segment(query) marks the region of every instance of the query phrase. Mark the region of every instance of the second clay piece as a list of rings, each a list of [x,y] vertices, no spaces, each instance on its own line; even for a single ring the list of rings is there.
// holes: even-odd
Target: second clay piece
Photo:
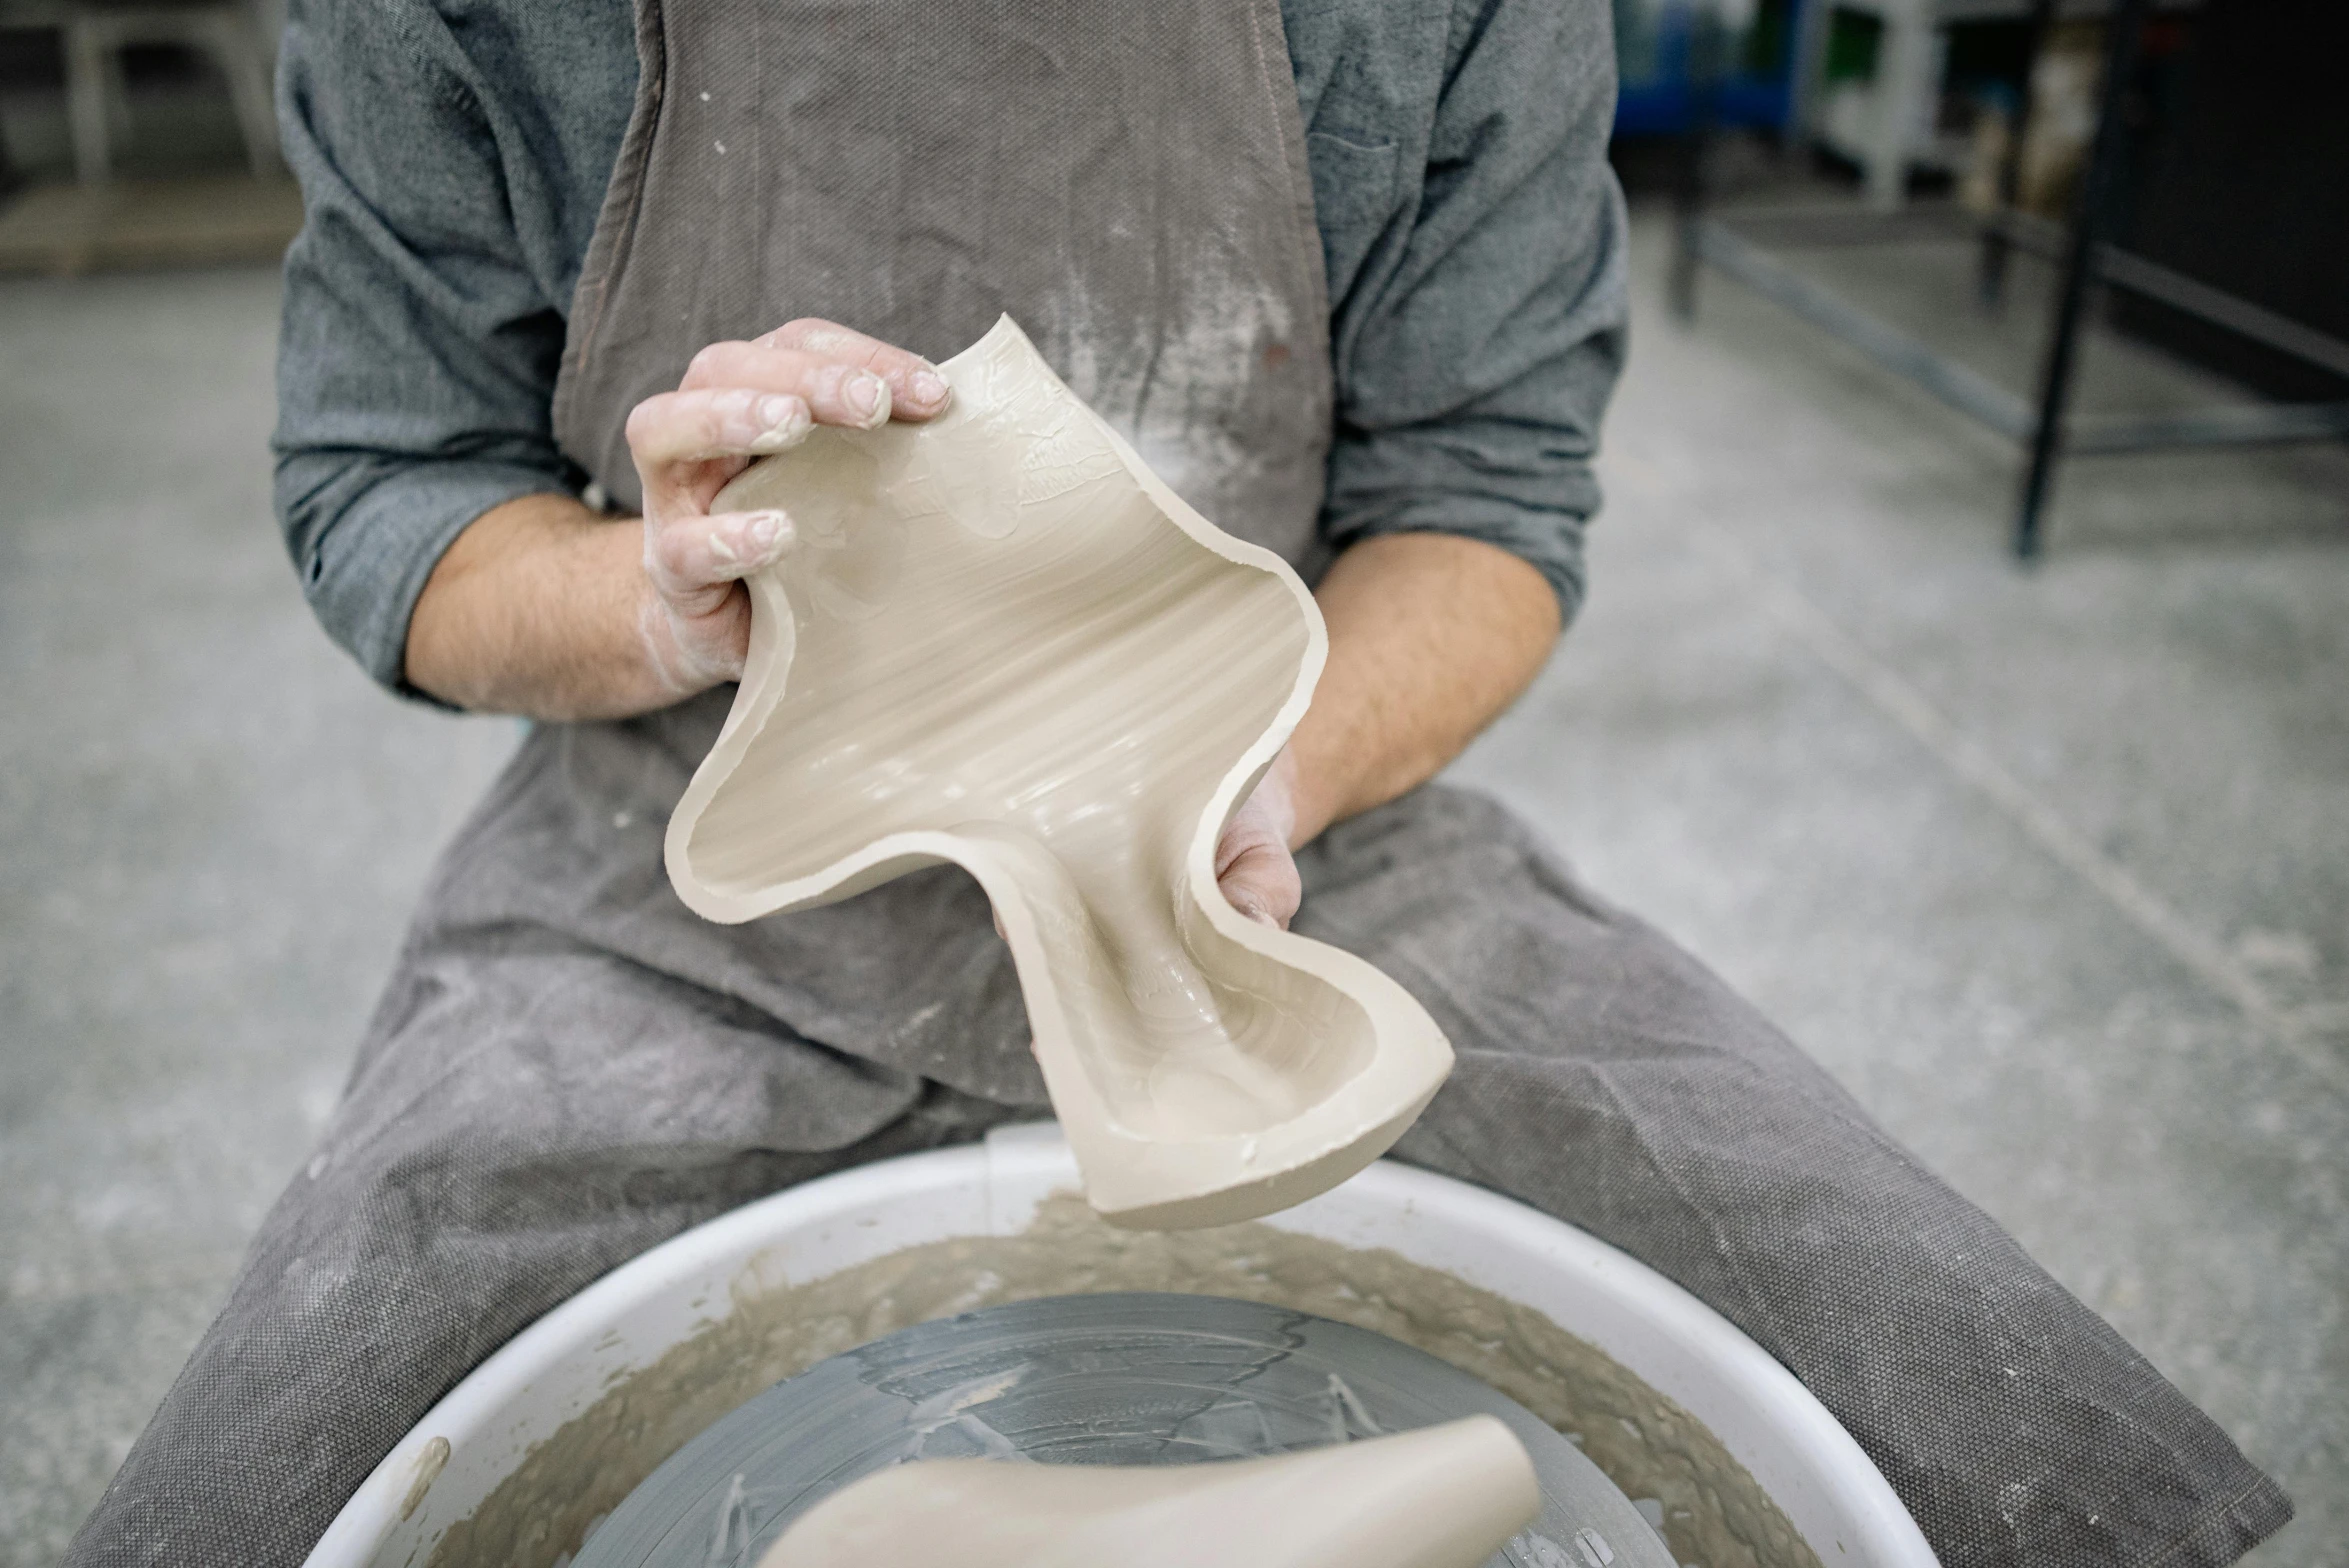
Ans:
[[[1186,504],[1054,375],[1009,317],[942,369],[956,396],[938,420],[859,433],[819,427],[802,446],[753,465],[718,498],[718,509],[777,508],[791,516],[798,544],[749,582],[754,618],[747,670],[724,728],[670,820],[666,849],[670,878],[689,907],[714,920],[739,921],[842,899],[925,865],[959,863],[985,887],[1014,958],[1043,1075],[1096,1209],[1117,1223],[1161,1228],[1227,1223],[1284,1208],[1336,1184],[1390,1147],[1449,1072],[1451,1050],[1426,1012],[1391,979],[1350,953],[1239,916],[1218,890],[1213,857],[1221,831],[1305,712],[1328,645],[1311,593],[1277,555],[1223,534]]]
[[[886,1563],[955,1563],[961,1568],[1198,1568],[1479,1568],[1541,1509],[1540,1483],[1523,1446],[1499,1419],[1481,1415],[1416,1431],[1267,1458],[1164,1466],[1084,1466],[973,1459],[919,1462],[879,1471],[830,1496],[795,1523],[763,1558],[758,1568],[857,1568]]]

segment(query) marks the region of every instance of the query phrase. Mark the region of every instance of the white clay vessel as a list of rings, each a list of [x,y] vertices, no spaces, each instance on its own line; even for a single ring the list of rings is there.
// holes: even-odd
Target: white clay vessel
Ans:
[[[1012,951],[1045,1081],[1096,1210],[1120,1224],[1166,1228],[1225,1223],[1277,1211],[1336,1185],[1390,1147],[1449,1072],[1452,1051],[1428,1015],[1401,987],[1359,957],[1238,915],[1217,889],[1213,854],[1222,829],[1303,716],[1326,656],[1326,632],[1308,589],[1281,558],[1222,532],[1186,504],[1060,381],[1009,317],[942,368],[955,400],[936,421],[855,432],[820,427],[800,446],[747,469],[717,500],[719,509],[779,508],[793,520],[796,547],[748,582],[754,615],[747,668],[727,722],[668,824],[666,865],[683,901],[707,918],[730,923],[843,899],[918,868],[951,861],[981,882]]]
[[[827,1498],[790,1527],[761,1560],[759,1568],[866,1568],[872,1564],[951,1563],[967,1568],[1198,1568],[1478,1568],[1541,1511],[1540,1484],[1524,1448],[1501,1420],[1481,1415],[1420,1430],[1265,1458],[1183,1465],[1135,1466],[1058,1465],[975,1459],[913,1463],[876,1472]]]

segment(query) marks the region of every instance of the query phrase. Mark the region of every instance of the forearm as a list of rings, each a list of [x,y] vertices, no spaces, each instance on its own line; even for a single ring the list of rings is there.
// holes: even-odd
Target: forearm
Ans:
[[[1431,533],[1403,533],[1367,538],[1339,556],[1316,592],[1329,634],[1329,657],[1311,708],[1289,742],[1296,818],[1290,844],[1301,847],[1329,825],[1393,799],[1435,775],[1525,690],[1546,660],[1561,630],[1557,595],[1542,574],[1520,558],[1480,541]]]
[[[568,496],[535,494],[495,507],[462,532],[437,564],[412,614],[407,640],[406,677],[410,685],[462,708],[558,720],[624,716],[666,706],[685,694],[669,686],[647,654],[643,630],[647,581],[642,565],[644,537],[641,520],[603,518]]]
[[[712,512],[727,484],[755,459],[798,445],[816,424],[867,431],[895,418],[919,423],[946,408],[951,389],[929,362],[833,323],[804,317],[752,341],[712,344],[694,357],[677,391],[649,397],[631,412],[626,432],[645,496],[644,518],[604,519],[567,497],[537,494],[493,507],[464,530],[436,564],[408,621],[403,670],[408,684],[463,707],[559,720],[621,717],[651,711],[740,676],[749,643],[750,606],[742,580],[772,564],[795,544],[791,520],[780,511]]]

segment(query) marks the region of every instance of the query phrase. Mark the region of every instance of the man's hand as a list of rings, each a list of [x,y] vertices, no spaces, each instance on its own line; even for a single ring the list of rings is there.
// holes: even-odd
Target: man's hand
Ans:
[[[632,414],[628,433],[647,501],[641,527],[597,516],[569,496],[533,495],[494,508],[466,528],[436,566],[410,622],[405,671],[411,684],[462,707],[564,720],[642,714],[739,675],[748,650],[749,606],[741,581],[791,548],[791,519],[777,512],[710,513],[716,494],[755,457],[796,444],[818,423],[868,429],[888,418],[926,420],[945,408],[949,390],[925,360],[829,322],[801,320],[754,341],[713,345],[696,358],[678,391],[649,399]],[[1542,575],[1517,557],[1472,539],[1404,533],[1364,540],[1338,558],[1316,592],[1330,633],[1329,656],[1314,702],[1281,756],[1227,825],[1216,854],[1219,884],[1241,913],[1285,927],[1299,905],[1298,876],[1291,856],[1332,822],[1379,805],[1434,775],[1527,685],[1559,632],[1557,603]]]
[[[1556,597],[1541,574],[1521,559],[1476,540],[1433,534],[1402,534],[1366,539],[1339,556],[1315,592],[1329,633],[1329,655],[1311,707],[1251,798],[1234,813],[1218,844],[1216,870],[1225,897],[1243,914],[1286,928],[1300,906],[1301,886],[1292,855],[1332,823],[1382,804],[1434,776],[1527,687],[1554,646],[1561,625]]]
[[[802,319],[750,342],[711,344],[694,358],[676,392],[651,397],[632,410],[626,432],[644,494],[644,573],[648,590],[638,622],[646,657],[657,676],[680,698],[741,675],[747,650],[751,607],[740,579],[775,562],[792,544],[792,520],[778,511],[712,514],[708,509],[721,489],[755,458],[796,446],[817,422],[856,430],[875,428],[894,417],[923,421],[944,410],[951,392],[934,367],[918,357],[827,321]]]
[[[660,708],[740,674],[748,648],[749,601],[740,579],[774,562],[792,543],[791,519],[778,512],[710,513],[717,493],[754,459],[803,441],[814,424],[870,429],[891,418],[920,421],[943,411],[951,393],[933,366],[916,356],[830,322],[803,319],[752,341],[713,344],[696,356],[677,391],[649,398],[632,412],[627,432],[646,500],[641,528],[599,517],[568,496],[531,495],[492,509],[461,533],[436,566],[411,618],[405,660],[409,683],[461,707],[559,720],[626,716]]]
[[[1247,800],[1232,814],[1217,844],[1215,868],[1219,886],[1232,906],[1244,916],[1285,929],[1301,904],[1301,883],[1292,853],[1292,839],[1298,823],[1293,794],[1296,767],[1290,752],[1284,748]]]

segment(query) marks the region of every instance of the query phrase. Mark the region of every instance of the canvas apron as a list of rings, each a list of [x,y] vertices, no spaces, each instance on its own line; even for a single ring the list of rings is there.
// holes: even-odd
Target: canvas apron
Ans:
[[[1165,6],[1062,0],[1024,4],[680,5],[639,6],[640,93],[577,290],[554,408],[558,441],[625,512],[642,504],[623,425],[636,402],[671,388],[702,345],[755,336],[802,315],[828,318],[939,361],[971,343],[1008,311],[1059,373],[1206,516],[1318,576],[1317,528],[1332,404],[1326,289],[1295,87],[1275,0]],[[999,1102],[1045,1103],[1005,957],[968,876],[944,869],[908,877],[849,904],[732,929],[701,922],[657,892],[642,935],[647,959],[703,983],[750,965],[798,993],[783,1019],[817,1040]],[[609,878],[654,872],[646,847],[724,719],[728,688],[632,723],[540,728],[528,746],[543,758],[542,786],[520,810],[584,836],[621,815],[641,825],[537,890],[553,906],[603,898]]]
[[[726,689],[632,722],[539,726],[441,861],[320,1150],[264,1223],[226,1306],[68,1556],[71,1564],[295,1564],[369,1469],[449,1387],[511,1335],[606,1270],[732,1206],[840,1166],[967,1138],[1046,1106],[1015,978],[976,884],[952,867],[918,873],[833,907],[725,927],[686,912],[662,870],[663,825],[732,700]],[[623,509],[639,500],[621,429],[636,400],[673,386],[695,350],[812,314],[944,358],[1012,312],[1058,371],[1205,514],[1312,573],[1331,397],[1325,289],[1294,88],[1276,0],[866,0],[640,0],[641,89],[578,289],[555,407],[561,444]],[[1588,891],[1523,827],[1481,797],[1433,786],[1336,828],[1299,856],[1307,892],[1297,929],[1368,957],[1422,1000],[1459,1050],[1458,1070],[1397,1153],[1529,1201],[1633,1252],[1724,1312],[1803,1378],[1871,1453],[1949,1564],[2227,1561],[2289,1509],[2211,1424],[1986,1218],[1923,1170],[1787,1040],[1683,951]],[[562,1542],[496,1558],[549,1563]]]

